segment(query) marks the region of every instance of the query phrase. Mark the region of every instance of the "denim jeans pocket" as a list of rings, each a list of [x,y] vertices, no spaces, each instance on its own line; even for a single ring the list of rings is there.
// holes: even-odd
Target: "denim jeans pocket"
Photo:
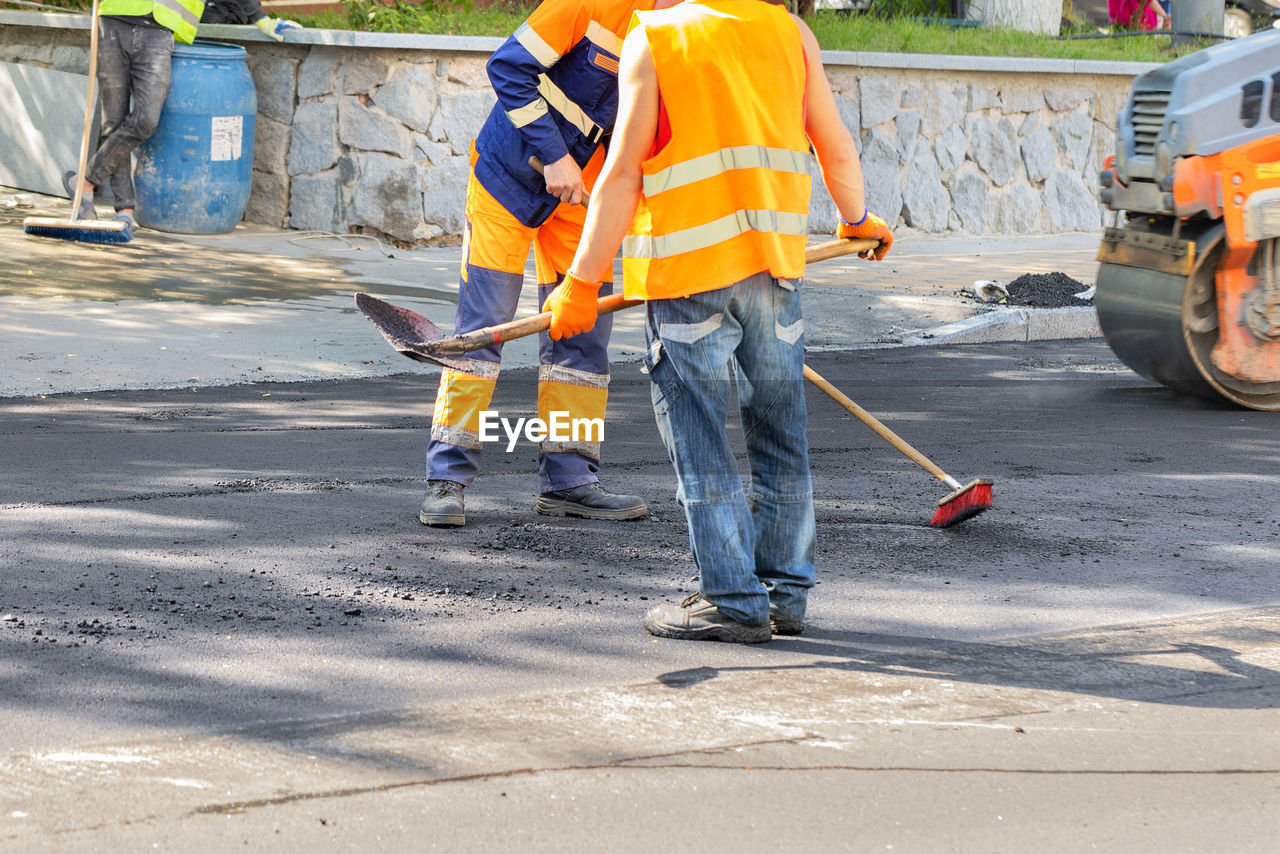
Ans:
[[[669,412],[672,405],[680,397],[680,389],[678,381],[663,358],[662,342],[655,339],[643,356],[644,372],[649,375],[651,383],[651,401],[656,414],[662,416]]]

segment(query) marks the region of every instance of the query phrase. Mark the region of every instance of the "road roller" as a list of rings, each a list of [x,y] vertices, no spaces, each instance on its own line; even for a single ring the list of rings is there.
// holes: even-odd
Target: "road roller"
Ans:
[[[1115,153],[1107,158],[1101,177],[1101,201],[1112,212],[1100,246],[1095,303],[1104,338],[1119,358],[1134,371],[1179,392],[1227,401],[1256,410],[1280,411],[1280,134],[1280,30],[1269,30],[1194,52],[1138,77],[1117,122]]]

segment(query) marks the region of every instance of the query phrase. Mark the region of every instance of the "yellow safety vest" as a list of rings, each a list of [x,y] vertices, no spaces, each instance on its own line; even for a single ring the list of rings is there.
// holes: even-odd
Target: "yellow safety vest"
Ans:
[[[804,129],[805,59],[798,26],[784,8],[755,0],[692,0],[666,10],[637,14],[655,65],[663,113],[653,155],[642,163],[643,194],[623,245],[625,293],[628,298],[655,299],[679,297],[723,287],[765,270],[782,279],[803,276],[811,184],[809,146]]]
[[[143,16],[150,13],[158,24],[172,31],[176,41],[189,45],[194,41],[204,6],[203,0],[103,0],[99,7],[99,14],[106,15]]]

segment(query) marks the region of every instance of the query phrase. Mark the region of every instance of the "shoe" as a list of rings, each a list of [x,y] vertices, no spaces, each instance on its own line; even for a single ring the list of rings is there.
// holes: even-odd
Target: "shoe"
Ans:
[[[536,512],[541,515],[560,516],[571,516],[589,519],[612,520],[630,520],[644,518],[647,514],[647,504],[639,496],[612,494],[595,482],[569,489],[547,492],[538,496],[536,503]]]
[[[802,634],[804,627],[802,619],[786,618],[779,618],[771,615],[770,620],[771,632],[776,635],[787,636],[793,636]]]
[[[96,220],[96,213],[93,203],[93,192],[88,192],[82,194],[77,220]],[[63,176],[63,185],[69,200],[75,201],[75,181],[77,177],[77,171],[66,171]]]
[[[137,227],[135,219],[129,214],[120,212],[113,217],[113,221],[123,222],[125,224],[124,233],[125,237],[130,240],[133,238]]]
[[[426,493],[420,509],[419,520],[422,524],[434,527],[459,527],[465,525],[465,515],[463,494],[464,486],[457,482],[442,480],[428,480]]]
[[[772,635],[770,624],[751,626],[740,622],[722,613],[715,605],[698,594],[692,594],[679,605],[661,604],[650,609],[643,619],[643,625],[649,633],[661,637],[684,640],[708,640],[751,644],[768,642]]]

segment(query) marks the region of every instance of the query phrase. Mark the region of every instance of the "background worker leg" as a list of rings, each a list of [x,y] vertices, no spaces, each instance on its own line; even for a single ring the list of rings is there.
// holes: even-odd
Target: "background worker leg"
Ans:
[[[612,327],[612,314],[599,317],[591,331],[554,342],[546,332],[540,335],[540,363],[538,397],[539,418],[548,423],[553,413],[564,413],[571,423],[591,421],[603,426],[608,396],[609,368],[607,347]],[[537,230],[534,247],[540,306],[562,279],[575,253],[585,220],[585,207],[561,204],[553,215]],[[598,481],[600,443],[607,428],[602,426],[592,437],[565,441],[545,441],[540,445],[539,462],[540,492],[561,491]],[[601,297],[612,293],[612,284],[606,282],[600,290]],[[586,170],[593,173],[594,162]]]
[[[102,94],[104,116],[103,141],[90,163],[86,175],[87,180],[98,188],[109,182],[116,210],[129,210],[136,207],[132,174],[132,155],[136,148],[153,134],[158,124],[171,82],[172,33],[162,28],[129,24],[109,18],[100,18],[102,40],[98,81]]]
[[[467,215],[458,306],[455,321],[455,332],[462,333],[511,320],[516,312],[533,230],[516,221],[472,176],[468,186]],[[467,485],[473,482],[480,466],[479,413],[489,407],[499,371],[501,345],[471,353],[476,369],[466,372],[443,368],[433,416],[432,436],[426,455],[427,480],[448,480]]]

